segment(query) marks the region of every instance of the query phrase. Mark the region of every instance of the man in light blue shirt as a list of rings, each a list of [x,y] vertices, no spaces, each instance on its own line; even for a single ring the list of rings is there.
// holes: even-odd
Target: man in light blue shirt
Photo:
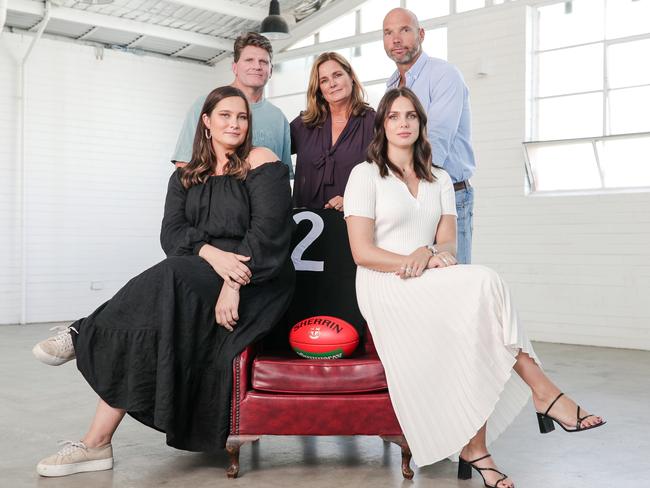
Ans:
[[[251,107],[253,125],[252,130],[252,141],[254,146],[262,146],[271,149],[289,169],[290,177],[293,177],[289,123],[280,109],[263,98],[264,88],[272,73],[272,49],[270,41],[265,37],[257,33],[249,32],[238,37],[234,44],[234,61],[232,67],[235,79],[231,85],[237,87],[245,94]],[[183,123],[171,161],[177,166],[183,166],[191,160],[194,136],[206,96],[200,96],[190,108]]]
[[[457,250],[458,263],[471,263],[472,218],[473,214],[473,189],[468,182],[474,173],[476,165],[471,144],[471,118],[468,89],[460,72],[456,67],[443,60],[427,56],[423,51],[421,46],[425,33],[414,14],[407,9],[397,8],[390,11],[386,16],[383,23],[384,48],[387,54],[396,64],[397,69],[387,82],[387,89],[405,86],[414,91],[427,113],[427,134],[432,147],[433,164],[442,167],[449,173],[454,184],[456,196],[458,237]]]

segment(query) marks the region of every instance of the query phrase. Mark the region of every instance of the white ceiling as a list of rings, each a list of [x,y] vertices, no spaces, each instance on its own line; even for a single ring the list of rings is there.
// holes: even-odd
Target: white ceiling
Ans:
[[[167,56],[182,60],[213,64],[231,53],[234,39],[243,32],[258,30],[260,22],[268,13],[269,0],[117,0],[105,5],[91,5],[85,2],[70,0],[8,0],[6,21],[4,30],[15,32],[35,32],[39,29],[49,6],[49,16],[44,35],[144,54],[153,54]],[[291,30],[303,31],[301,23],[311,24],[316,17],[334,16],[340,13],[342,6],[349,3],[350,9],[360,2],[345,0],[280,0],[281,14],[289,22]],[[296,42],[300,38],[293,38],[291,42]]]

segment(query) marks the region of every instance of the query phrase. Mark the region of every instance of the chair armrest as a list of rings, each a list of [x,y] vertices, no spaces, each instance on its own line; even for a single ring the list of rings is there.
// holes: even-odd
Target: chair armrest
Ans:
[[[233,359],[233,393],[239,393],[238,400],[242,400],[245,396],[247,391],[249,390],[251,369],[253,361],[256,355],[257,351],[256,345],[249,345],[237,356]]]
[[[250,378],[250,372],[253,360],[256,354],[256,345],[249,345],[239,354],[233,360],[233,380],[231,402],[231,409],[230,434],[237,434],[239,427],[239,409],[241,401],[245,398],[249,388]]]

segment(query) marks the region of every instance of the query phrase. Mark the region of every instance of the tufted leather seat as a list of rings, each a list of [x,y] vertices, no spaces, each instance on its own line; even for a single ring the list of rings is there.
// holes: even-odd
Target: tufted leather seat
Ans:
[[[388,389],[383,367],[378,357],[374,354],[363,353],[353,358],[333,360],[318,359],[310,360],[298,358],[293,354],[288,352],[275,355],[261,355],[254,358],[252,365],[252,389],[260,391],[291,394],[330,394],[384,392]]]
[[[349,359],[331,360],[307,360],[286,355],[285,357],[261,356],[254,359],[252,367],[252,386],[255,390],[279,393],[316,394],[332,394],[378,392],[387,390],[386,380],[383,368],[378,358],[365,357]]]

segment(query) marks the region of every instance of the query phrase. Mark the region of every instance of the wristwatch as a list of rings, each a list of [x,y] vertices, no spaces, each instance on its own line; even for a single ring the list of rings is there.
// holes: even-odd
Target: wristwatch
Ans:
[[[440,253],[439,252],[435,245],[427,245],[426,248],[432,252],[432,256],[435,256]]]

